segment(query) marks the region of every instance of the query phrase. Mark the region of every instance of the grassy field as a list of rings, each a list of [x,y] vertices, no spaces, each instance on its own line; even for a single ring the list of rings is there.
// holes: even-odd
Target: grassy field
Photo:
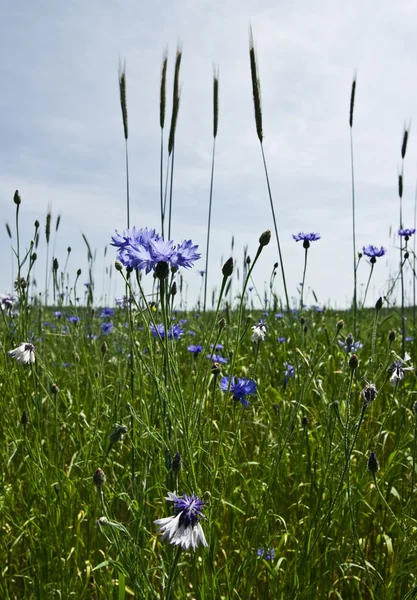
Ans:
[[[399,176],[400,220],[399,271],[373,309],[363,307],[375,264],[386,250],[369,246],[358,255],[355,240],[355,198],[352,194],[354,287],[351,310],[339,311],[304,304],[303,293],[309,248],[321,238],[317,232],[293,236],[305,250],[304,277],[296,302],[289,302],[282,258],[275,266],[265,299],[250,291],[258,258],[269,243],[279,243],[271,191],[268,185],[274,232],[258,233],[250,243],[257,253],[245,259],[238,282],[236,264],[230,258],[218,272],[213,307],[207,300],[207,272],[209,264],[210,210],[207,231],[206,261],[200,298],[194,310],[182,311],[182,273],[200,268],[199,251],[192,241],[170,243],[173,177],[163,177],[166,57],[161,80],[161,237],[153,230],[129,228],[129,174],[126,168],[128,229],[112,237],[116,276],[124,280],[125,296],[101,307],[94,297],[94,256],[85,237],[90,264],[88,277],[68,273],[49,252],[53,230],[49,211],[44,230],[36,221],[32,240],[19,239],[21,196],[15,193],[16,227],[6,226],[16,261],[15,292],[0,297],[0,380],[3,417],[0,429],[0,597],[5,600],[61,598],[92,599],[296,599],[403,600],[416,598],[417,531],[416,512],[417,404],[415,394],[416,310],[404,296],[405,280],[415,273],[415,256],[407,245],[415,230],[402,229],[402,170]],[[166,161],[174,173],[175,126],[179,105],[180,50],[175,62],[174,101]],[[250,56],[257,133],[268,177],[263,147],[262,116],[254,47],[251,39]],[[45,294],[33,294],[33,271],[39,246],[47,242]],[[369,278],[363,299],[357,296],[356,268],[369,257]],[[125,74],[121,71],[119,83],[127,158],[128,138]],[[213,182],[219,82],[215,73],[213,89],[214,117]],[[349,126],[353,126],[355,83],[352,87]],[[409,133],[405,131],[401,153],[404,160]],[[152,281],[152,295],[145,294],[143,285]],[[397,287],[401,289],[398,307],[393,300]]]

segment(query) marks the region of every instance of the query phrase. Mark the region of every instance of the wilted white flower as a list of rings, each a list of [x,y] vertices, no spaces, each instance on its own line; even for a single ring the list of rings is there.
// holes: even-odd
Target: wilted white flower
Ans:
[[[182,497],[178,497],[175,493],[168,492],[167,500],[174,503],[174,515],[170,517],[159,519],[153,522],[159,526],[158,531],[162,533],[162,540],[167,539],[170,544],[176,545],[188,550],[191,546],[195,550],[201,542],[202,546],[207,546],[207,542],[199,520],[204,517],[202,510],[204,507],[204,502],[199,498],[193,494],[188,497],[185,493]]]
[[[394,361],[388,369],[391,374],[390,381],[394,386],[400,381],[404,379],[404,375],[406,371],[413,371],[413,366],[407,364],[411,357],[407,352],[402,360],[397,354],[393,353],[396,357],[398,359]]]
[[[252,330],[251,341],[254,342],[259,342],[264,340],[266,335],[266,325],[267,324],[262,321],[261,321],[256,325],[252,326]]]
[[[13,307],[15,303],[15,298],[12,296],[4,294],[0,294],[0,309],[6,312],[10,312]]]
[[[20,346],[9,352],[9,356],[14,357],[19,364],[31,364],[35,362],[35,346],[30,343],[21,343]]]

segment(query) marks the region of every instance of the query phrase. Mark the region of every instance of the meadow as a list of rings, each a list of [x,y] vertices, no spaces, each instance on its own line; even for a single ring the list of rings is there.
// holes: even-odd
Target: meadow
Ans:
[[[354,178],[352,167],[353,306],[339,311],[304,304],[303,293],[308,255],[321,240],[319,233],[294,233],[294,243],[305,255],[304,277],[295,300],[288,297],[283,260],[272,266],[269,289],[261,298],[252,284],[258,259],[270,244],[280,243],[271,190],[266,186],[271,205],[273,231],[256,232],[241,266],[230,257],[219,270],[217,292],[211,295],[206,285],[209,260],[211,189],[205,251],[192,240],[170,242],[176,120],[178,115],[181,51],[176,56],[171,124],[165,152],[166,56],[161,73],[161,219],[159,231],[130,223],[128,160],[126,164],[126,231],[108,234],[115,261],[114,275],[123,279],[125,294],[104,304],[95,292],[93,252],[85,238],[90,264],[89,274],[70,273],[47,251],[45,292],[33,294],[33,271],[40,245],[49,247],[59,228],[48,211],[45,224],[35,222],[32,240],[20,240],[19,225],[24,216],[24,197],[15,192],[16,225],[6,227],[15,258],[15,289],[0,296],[1,399],[4,418],[0,427],[0,567],[0,597],[6,599],[84,598],[297,599],[410,599],[416,597],[417,524],[416,519],[417,400],[415,396],[416,306],[404,293],[407,277],[415,281],[415,254],[408,244],[416,231],[402,228],[402,171],[399,177],[399,269],[374,307],[366,307],[366,295],[375,265],[384,248],[356,248]],[[262,145],[262,112],[255,54],[252,39],[249,56],[253,88],[256,134],[260,141],[267,185],[268,172]],[[202,288],[196,307],[185,312],[182,297],[183,276],[201,268]],[[125,72],[121,69],[119,81],[124,134],[128,158],[128,127]],[[213,183],[218,112],[218,77],[213,80]],[[357,294],[357,267],[368,259],[369,277],[363,298]],[[352,84],[349,124],[352,131],[356,81]],[[408,134],[405,130],[401,151],[403,161],[406,155]],[[398,286],[401,302],[393,301]]]

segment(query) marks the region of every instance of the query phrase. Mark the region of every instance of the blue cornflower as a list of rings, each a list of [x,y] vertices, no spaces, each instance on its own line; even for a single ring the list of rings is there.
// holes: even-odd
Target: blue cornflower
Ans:
[[[69,316],[68,318],[67,316],[67,321],[72,322],[70,323],[75,323],[75,324],[79,322],[80,321],[80,317],[76,316]]]
[[[189,345],[187,349],[188,351],[195,355],[197,355],[202,352],[202,345]]]
[[[115,312],[113,308],[103,308],[102,312],[101,313],[101,317],[104,318],[109,317],[115,314],[113,313]]]
[[[363,247],[362,251],[364,255],[369,257],[372,264],[376,262],[376,257],[381,257],[385,255],[387,251],[382,245],[379,249],[378,247],[371,245],[366,246],[368,247]]]
[[[222,350],[224,348],[223,344],[218,343],[215,345],[215,350]],[[210,344],[211,348],[213,348],[214,346],[214,344]]]
[[[101,326],[101,330],[104,335],[109,334],[113,329],[113,324],[109,322],[103,322]]]
[[[282,313],[276,313],[275,316],[275,318],[279,319],[283,319],[284,318],[284,314]]]
[[[116,297],[115,300],[116,306],[120,308],[126,308],[127,304],[127,299],[125,295],[124,295],[120,297]]]
[[[353,340],[352,334],[348,334],[344,341],[340,340],[338,340],[338,344],[344,349],[346,353],[353,353],[363,347],[363,345],[361,342]]]
[[[256,393],[257,386],[255,382],[251,379],[241,378],[231,378],[231,383],[230,380],[230,376],[224,376],[220,381],[220,387],[222,391],[229,391],[229,382],[230,382],[230,391],[233,395],[233,399],[241,402],[244,406],[248,406],[251,404],[246,399],[246,395],[252,395]]]
[[[179,322],[180,325],[183,325],[187,323],[189,321],[186,319],[180,319]]]
[[[167,539],[170,544],[176,545],[188,550],[191,546],[195,551],[200,543],[204,546],[208,546],[205,538],[204,533],[199,521],[204,518],[203,512],[204,502],[197,496],[193,494],[189,496],[185,494],[178,496],[174,493],[168,492],[167,500],[174,503],[174,515],[166,518],[158,519],[153,522],[159,526],[158,531],[162,533],[162,540]]]
[[[293,238],[296,242],[303,241],[303,247],[307,250],[310,246],[310,242],[319,240],[321,238],[320,234],[316,233],[309,233],[299,232],[299,233],[292,236]]]
[[[410,342],[414,340],[414,337],[412,336],[406,336],[405,340],[406,342]]]
[[[275,554],[275,552],[273,548],[268,549],[270,550],[265,550],[262,548],[258,548],[257,553],[257,555],[265,560],[270,561],[274,560]]]
[[[284,362],[284,375],[286,378],[290,377],[290,378],[294,377],[295,371],[294,366],[286,362]]]
[[[229,360],[225,358],[220,355],[215,355],[217,354],[212,355],[208,354],[207,357],[209,359],[211,358],[212,361],[215,362],[222,364],[226,364],[228,361]]]
[[[399,229],[398,231],[398,235],[405,238],[405,241],[408,241],[410,237],[414,234],[415,234],[416,230],[415,228],[412,228],[408,229]]]
[[[201,255],[197,252],[198,246],[193,244],[192,240],[187,240],[176,246],[172,240],[166,241],[158,234],[154,230],[142,229],[137,229],[133,226],[132,230],[125,230],[121,236],[116,230],[116,235],[112,236],[112,245],[118,248],[118,260],[125,266],[141,270],[145,270],[148,274],[151,270],[156,271],[157,263],[165,263],[176,271],[179,267],[190,268],[195,260],[199,259]],[[160,264],[160,270],[163,270]]]
[[[179,339],[183,335],[184,331],[178,324],[174,324],[172,327],[168,328],[168,339]],[[165,329],[163,324],[157,324],[155,327],[152,323],[150,325],[151,332],[154,337],[158,337],[158,333],[163,340],[165,337]]]
[[[286,338],[284,337],[281,337],[277,338],[277,341],[281,343],[285,343],[286,342]]]
[[[56,318],[60,318],[62,316],[62,312],[60,311],[56,311],[55,310],[54,315]]]

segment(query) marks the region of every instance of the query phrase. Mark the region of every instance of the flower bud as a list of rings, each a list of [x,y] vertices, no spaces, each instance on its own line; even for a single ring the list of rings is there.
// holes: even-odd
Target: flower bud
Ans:
[[[388,338],[390,343],[393,343],[395,341],[396,337],[396,335],[395,331],[391,331],[389,334]]]
[[[221,367],[219,363],[218,362],[214,362],[212,366],[211,371],[214,376],[218,376],[219,375],[221,371]]]
[[[119,261],[115,261],[115,267],[116,271],[117,271],[121,272],[123,268],[123,266],[121,262]]]
[[[174,297],[177,293],[177,283],[174,281],[172,284],[170,292],[170,295]]]
[[[379,297],[375,305],[375,307],[376,311],[380,311],[382,307],[383,303],[382,297]]]
[[[21,198],[19,193],[16,189],[13,200],[16,205],[20,205],[21,203]]]
[[[263,247],[269,244],[271,237],[271,232],[270,230],[266,230],[266,231],[262,233],[259,239],[259,243],[261,247]]]
[[[27,424],[28,424],[29,420],[28,412],[25,409],[22,413],[21,418],[21,424],[22,424],[25,429]]]
[[[378,461],[374,452],[371,452],[371,453],[368,460],[368,464],[367,466],[368,470],[371,474],[375,474],[379,469],[379,465]]]
[[[354,354],[352,354],[349,360],[349,366],[353,372],[358,366],[359,362],[358,357]]]
[[[222,273],[224,277],[228,277],[232,275],[233,271],[233,257],[229,258],[223,266],[222,271]]]
[[[103,343],[101,345],[101,351],[103,355],[108,351],[108,346],[106,342],[104,340]]]
[[[339,320],[336,325],[336,329],[338,333],[344,326],[344,322],[343,320]]]
[[[169,275],[169,264],[165,261],[159,261],[156,266],[155,269],[155,276],[160,280],[166,279]]]
[[[176,452],[172,460],[172,471],[174,472],[178,472],[181,470],[182,464],[181,457],[179,452]]]
[[[218,322],[218,327],[221,331],[222,330],[225,328],[226,324],[226,322],[224,318],[222,317]]]
[[[57,395],[59,390],[58,386],[54,383],[51,386],[51,392],[53,395]]]
[[[77,277],[80,277],[82,272],[81,268],[80,270],[79,268],[77,271]]]
[[[100,488],[104,485],[106,481],[106,477],[102,469],[100,468],[99,468],[94,472],[93,477],[93,481],[94,485],[98,488]]]

